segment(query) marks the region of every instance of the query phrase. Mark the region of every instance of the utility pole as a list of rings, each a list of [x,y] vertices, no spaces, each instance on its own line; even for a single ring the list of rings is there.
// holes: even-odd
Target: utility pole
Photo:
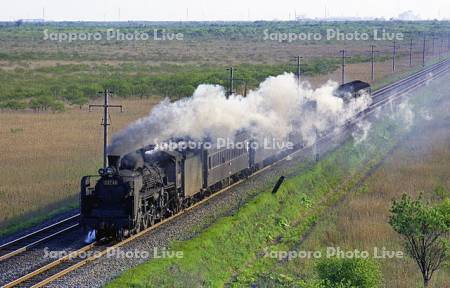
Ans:
[[[296,56],[296,74],[298,85],[300,85],[301,69],[301,59],[302,59],[304,58],[300,56]]]
[[[234,68],[232,67],[228,68],[227,67],[227,71],[229,71],[229,88],[226,96],[228,97],[233,94],[234,86]]]
[[[123,108],[122,105],[110,105],[109,102],[109,95],[112,93],[107,89],[106,89],[102,92],[98,92],[104,94],[104,104],[102,105],[99,104],[89,105],[89,110],[90,112],[92,107],[103,107],[104,113],[102,123],[103,128],[104,132],[103,151],[103,168],[106,168],[108,164],[107,161],[107,156],[108,134],[108,127],[110,124],[108,120],[109,114],[109,108],[120,108],[121,112],[123,112]]]
[[[422,66],[425,67],[425,57],[426,41],[426,35],[424,34],[423,38],[423,42],[422,57]]]
[[[375,52],[380,52],[374,50],[375,46],[376,45],[371,45],[371,81],[373,82],[375,79]]]
[[[412,64],[412,55],[413,45],[413,41],[412,36],[410,40],[409,51],[409,65],[411,68]]]
[[[435,35],[433,32],[432,37],[432,57],[436,56],[435,55]]]
[[[243,82],[244,86],[244,94],[243,92],[244,97],[246,96],[247,92],[247,83],[244,79],[240,78],[236,78],[235,79],[234,74],[236,70],[234,67],[229,67],[231,68],[227,68],[227,71],[231,71],[229,73],[229,80],[228,78],[229,84],[228,91],[226,92],[226,96],[227,98],[234,93],[234,83],[235,81],[239,81]]]
[[[450,50],[450,31],[448,34],[448,38],[447,43],[448,41],[447,46],[447,52],[449,52]]]
[[[340,50],[341,55],[342,54],[341,58],[342,56],[341,69],[341,84],[344,84],[345,82],[345,59],[347,58],[351,58],[346,56],[346,50],[344,49],[342,50]]]
[[[394,39],[393,44],[393,49],[392,64],[392,71],[395,72],[396,64],[395,59],[396,61],[396,42]]]

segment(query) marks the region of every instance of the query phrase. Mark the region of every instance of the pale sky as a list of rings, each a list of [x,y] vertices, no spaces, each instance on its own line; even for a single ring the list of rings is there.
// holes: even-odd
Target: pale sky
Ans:
[[[211,21],[218,20],[284,20],[293,19],[295,15],[302,15],[313,18],[318,17],[324,18],[326,12],[328,17],[383,17],[387,19],[397,17],[400,13],[410,10],[416,15],[423,19],[450,19],[450,0],[350,0],[296,0],[279,0],[275,1],[259,0],[223,0],[217,1],[209,0],[165,0],[161,1],[143,0],[129,0],[125,1],[113,0],[77,0],[73,1],[55,0],[0,0],[0,20],[34,19],[43,17],[47,20],[88,20],[107,21],[128,20],[171,21],[188,20],[192,21],[199,20]]]

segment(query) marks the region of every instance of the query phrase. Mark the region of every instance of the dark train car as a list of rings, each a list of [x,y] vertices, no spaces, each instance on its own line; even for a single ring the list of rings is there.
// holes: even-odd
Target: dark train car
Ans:
[[[181,192],[180,195],[184,198],[188,198],[192,197],[202,191],[205,182],[203,170],[203,150],[196,150],[194,151],[187,151],[183,153],[184,155],[182,162],[182,179],[183,179]]]
[[[352,98],[356,98],[361,96],[365,94],[371,95],[371,87],[369,83],[364,82],[360,80],[354,80],[356,81],[349,82],[341,85],[335,90],[334,95],[343,99],[346,101],[350,101]]]
[[[270,139],[262,140],[253,139],[251,147],[252,147],[251,152],[251,166],[255,168],[255,169],[259,169],[271,163],[277,159],[277,158],[284,150],[282,146],[277,146],[277,144],[281,144],[291,141],[287,138],[283,139],[275,138]]]
[[[211,188],[214,190],[219,189],[228,184],[232,178],[237,179],[241,173],[243,173],[249,169],[250,165],[248,147],[248,142],[241,142],[241,147],[213,147],[209,149],[205,149],[204,153],[205,157],[204,170],[205,168],[205,188]]]

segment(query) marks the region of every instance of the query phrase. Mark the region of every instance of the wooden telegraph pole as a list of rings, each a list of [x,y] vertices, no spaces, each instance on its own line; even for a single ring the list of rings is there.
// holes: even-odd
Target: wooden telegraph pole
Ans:
[[[109,116],[109,108],[120,108],[121,112],[123,112],[123,108],[122,105],[110,105],[109,102],[109,97],[111,93],[108,89],[106,89],[102,92],[98,92],[104,94],[104,103],[103,105],[99,104],[89,105],[89,110],[90,112],[92,107],[103,107],[103,118],[102,123],[104,135],[103,136],[103,168],[106,168],[108,164],[107,161],[107,156],[108,134],[108,127],[110,124],[108,120]]]

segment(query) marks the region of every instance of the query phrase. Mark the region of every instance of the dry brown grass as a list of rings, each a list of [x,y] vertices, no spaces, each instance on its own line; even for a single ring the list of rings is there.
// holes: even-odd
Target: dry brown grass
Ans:
[[[73,108],[63,113],[4,112],[0,112],[0,174],[2,178],[0,185],[0,222],[3,226],[11,219],[31,211],[39,211],[48,212],[62,203],[76,199],[79,188],[80,176],[91,173],[95,173],[102,160],[102,128],[100,124],[102,112],[98,110],[89,112],[85,106],[83,109]],[[111,112],[113,132],[125,126],[130,122],[148,113],[159,98],[154,97],[148,100],[112,100],[122,103],[126,110],[122,113],[115,111]]]
[[[415,134],[408,138],[394,154],[366,181],[363,193],[351,194],[342,204],[330,211],[329,216],[320,223],[306,241],[301,250],[315,250],[319,247],[333,247],[338,246],[345,250],[351,250],[355,249],[373,251],[374,247],[385,247],[389,250],[404,251],[400,236],[388,225],[389,211],[392,199],[401,197],[404,192],[415,197],[422,192],[425,198],[431,201],[437,200],[435,189],[439,184],[450,190],[450,124],[448,120],[450,116],[450,100],[439,107],[442,116],[423,125]],[[407,257],[403,259],[382,259],[380,262],[386,287],[398,287],[402,288],[421,287],[422,279],[417,266],[411,258]],[[449,268],[445,268],[434,275],[432,286],[437,288],[450,287],[450,277]],[[289,266],[302,276],[310,273],[312,265],[311,261],[299,260]]]

